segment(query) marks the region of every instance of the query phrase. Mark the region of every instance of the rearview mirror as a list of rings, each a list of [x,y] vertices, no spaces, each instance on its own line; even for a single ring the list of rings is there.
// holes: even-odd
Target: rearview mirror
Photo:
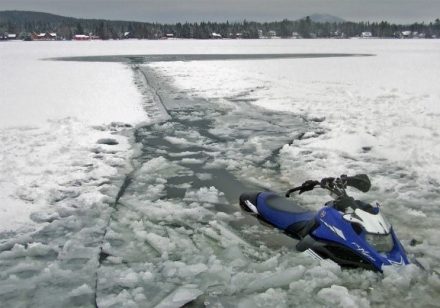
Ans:
[[[355,188],[365,193],[369,191],[371,187],[371,183],[369,177],[365,174],[360,174],[353,176],[349,176],[346,178],[347,182],[347,186],[350,186]]]

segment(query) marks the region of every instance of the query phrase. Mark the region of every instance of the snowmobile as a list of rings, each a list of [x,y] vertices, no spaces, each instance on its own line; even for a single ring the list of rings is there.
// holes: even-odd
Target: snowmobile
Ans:
[[[240,205],[244,210],[253,214],[262,220],[282,230],[286,234],[298,240],[296,247],[297,251],[306,252],[316,259],[329,259],[344,267],[359,267],[381,272],[384,266],[409,264],[409,260],[403,247],[391,226],[382,214],[379,203],[371,204],[355,199],[347,194],[346,187],[353,187],[365,193],[371,189],[371,183],[367,175],[361,174],[353,176],[342,175],[338,178],[328,177],[319,181],[309,180],[298,186],[287,191],[285,197],[270,191],[243,193],[239,199]],[[289,198],[292,193],[297,192],[302,193],[310,191],[316,188],[326,189],[334,199],[329,201],[318,211],[307,210]]]

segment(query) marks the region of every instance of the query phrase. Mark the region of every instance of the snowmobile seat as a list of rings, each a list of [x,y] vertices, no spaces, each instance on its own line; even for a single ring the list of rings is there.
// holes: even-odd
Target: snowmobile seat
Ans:
[[[271,195],[266,196],[265,201],[266,205],[270,208],[277,211],[281,211],[289,213],[294,213],[298,214],[301,213],[308,212],[308,210],[302,207],[296,202],[290,199],[274,194],[269,194]]]
[[[307,222],[314,218],[316,214],[314,211],[306,210],[294,201],[288,199],[271,192],[263,192],[257,195],[257,209],[262,218],[278,228],[285,230],[290,226],[302,222]]]

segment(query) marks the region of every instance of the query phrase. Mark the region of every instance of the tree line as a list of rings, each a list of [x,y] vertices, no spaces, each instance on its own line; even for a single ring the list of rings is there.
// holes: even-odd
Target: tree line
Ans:
[[[141,22],[82,19],[67,17],[44,13],[17,11],[2,11],[0,15],[0,33],[14,33],[23,38],[33,32],[57,32],[58,38],[70,40],[77,34],[92,34],[104,39],[136,38],[141,39],[158,39],[167,35],[179,38],[210,39],[215,32],[225,38],[258,38],[266,35],[271,31],[280,37],[285,38],[291,37],[293,33],[298,36],[306,38],[353,37],[359,36],[364,32],[369,32],[375,37],[394,37],[404,31],[421,34],[426,38],[440,37],[440,19],[427,23],[415,23],[408,25],[393,24],[385,21],[379,22],[315,22],[308,17],[298,20],[287,20],[268,22],[255,22],[251,21],[233,22],[191,22],[168,24]]]

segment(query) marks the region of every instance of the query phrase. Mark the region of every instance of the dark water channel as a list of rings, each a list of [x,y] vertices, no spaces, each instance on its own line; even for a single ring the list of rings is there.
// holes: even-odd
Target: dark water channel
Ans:
[[[142,67],[142,74],[148,80],[148,84],[156,90],[161,103],[170,117],[167,121],[140,128],[136,131],[136,141],[142,145],[142,154],[139,160],[143,163],[160,156],[189,170],[190,175],[182,176],[178,174],[167,179],[165,199],[183,199],[188,190],[196,191],[204,187],[215,187],[224,197],[224,201],[216,205],[216,210],[228,213],[238,212],[238,196],[245,191],[278,190],[283,191],[287,185],[277,180],[279,169],[277,161],[278,153],[282,146],[292,141],[292,135],[300,136],[314,125],[301,117],[286,113],[269,111],[252,105],[248,100],[237,97],[228,98],[234,105],[220,105],[201,98],[187,96],[167,83],[153,71],[147,67]],[[243,171],[249,168],[273,176],[274,187],[268,187],[259,183],[254,179],[248,179]],[[246,224],[256,224],[255,218],[246,217],[229,223],[237,230]],[[260,153],[256,150],[256,145],[248,142],[252,137],[261,140],[267,151]],[[291,246],[289,240],[278,244]],[[270,243],[276,245],[277,241],[272,239]]]
[[[165,54],[163,55],[159,54],[143,55],[144,54],[137,55],[117,55],[95,56],[65,57],[53,58],[48,60],[73,61],[96,62],[119,62],[133,64],[143,64],[155,62],[193,61],[211,61],[234,60],[243,60],[292,59],[315,58],[344,57],[353,57],[374,56],[370,54],[332,53],[286,53],[282,54]]]

